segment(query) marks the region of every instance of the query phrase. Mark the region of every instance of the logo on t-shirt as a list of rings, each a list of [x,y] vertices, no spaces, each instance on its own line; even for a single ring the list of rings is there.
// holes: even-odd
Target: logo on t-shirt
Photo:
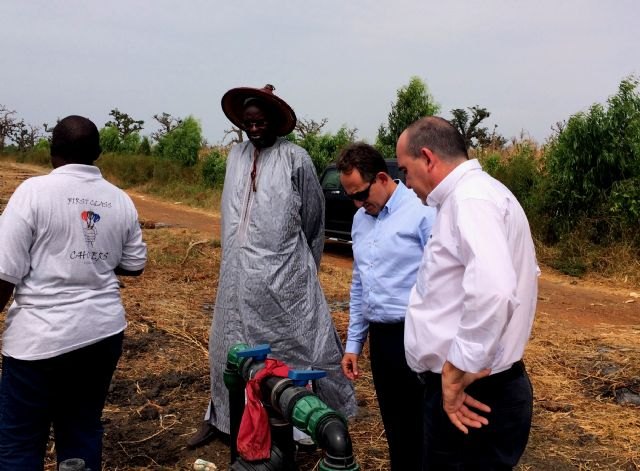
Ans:
[[[84,236],[86,243],[92,247],[93,247],[97,234],[96,223],[100,221],[100,215],[92,211],[83,211],[81,214],[81,218],[84,222],[83,228]]]

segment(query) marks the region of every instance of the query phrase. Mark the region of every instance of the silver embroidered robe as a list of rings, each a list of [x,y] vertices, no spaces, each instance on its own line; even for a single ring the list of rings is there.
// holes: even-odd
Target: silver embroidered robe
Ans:
[[[270,344],[273,357],[283,361],[294,369],[323,369],[329,376],[318,381],[318,396],[331,407],[349,416],[355,415],[356,408],[353,384],[341,374],[342,345],[332,321],[327,303],[320,286],[317,274],[324,243],[324,198],[312,161],[304,149],[279,137],[272,147],[260,150],[253,177],[255,147],[248,141],[235,145],[229,154],[221,204],[222,226],[222,257],[218,287],[209,344],[212,399],[208,416],[210,423],[225,433],[229,432],[228,392],[222,381],[228,349],[239,342],[251,345]]]

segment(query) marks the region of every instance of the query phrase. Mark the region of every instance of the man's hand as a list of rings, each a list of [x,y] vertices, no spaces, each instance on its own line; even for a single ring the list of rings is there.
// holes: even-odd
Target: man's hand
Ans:
[[[465,393],[465,389],[472,383],[478,379],[488,376],[492,370],[488,369],[483,370],[478,373],[468,373],[457,368],[447,360],[443,366],[442,375],[442,385],[443,407],[449,418],[454,425],[465,434],[468,434],[468,427],[479,428],[489,423],[485,417],[478,414],[469,408],[470,407],[486,413],[492,412],[490,407],[478,401],[472,397]]]
[[[343,373],[347,378],[353,381],[359,377],[358,363],[358,359],[359,355],[354,353],[345,353],[341,362],[341,365]]]

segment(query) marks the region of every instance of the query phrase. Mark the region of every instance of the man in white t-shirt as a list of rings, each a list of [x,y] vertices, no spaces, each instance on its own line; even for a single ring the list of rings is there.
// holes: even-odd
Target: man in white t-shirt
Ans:
[[[103,179],[100,170],[93,164],[100,154],[98,129],[90,120],[79,116],[70,116],[60,121],[52,132],[51,159],[54,170],[47,175],[28,179],[17,188],[9,201],[0,221],[0,311],[4,309],[13,293],[15,299],[8,310],[2,341],[2,378],[0,384],[0,470],[42,471],[50,428],[53,424],[58,463],[70,458],[83,458],[88,468],[101,470],[102,434],[101,416],[111,378],[122,350],[123,332],[126,326],[125,313],[120,299],[118,275],[135,276],[142,274],[146,261],[146,250],[134,204],[124,192]]]

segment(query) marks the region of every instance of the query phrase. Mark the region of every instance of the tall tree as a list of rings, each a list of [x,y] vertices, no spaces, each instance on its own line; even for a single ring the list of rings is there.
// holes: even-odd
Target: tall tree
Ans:
[[[414,76],[410,80],[408,85],[398,89],[396,102],[392,104],[392,109],[388,116],[387,124],[379,127],[375,146],[385,157],[390,158],[395,157],[395,149],[397,140],[401,133],[411,124],[422,117],[434,115],[440,111],[440,106],[434,100],[433,96],[431,95],[425,82],[418,77]]]
[[[609,97],[606,104],[595,103],[588,110],[573,114],[549,141],[545,164],[551,184],[546,194],[549,206],[547,214],[552,214],[559,231],[571,230],[580,223],[580,216],[589,216],[589,224],[594,224],[599,216],[602,220],[596,231],[601,239],[605,240],[606,232],[612,230],[611,220],[601,217],[625,212],[627,219],[633,221],[633,228],[636,234],[640,215],[640,90],[640,79],[632,76],[621,81],[617,94]]]
[[[16,111],[14,110],[10,110],[4,105],[0,105],[0,152],[4,150],[5,145],[5,141],[10,138],[17,124],[17,121],[15,117]]]
[[[490,145],[495,145],[501,148],[506,142],[503,137],[496,133],[497,124],[491,133],[488,128],[479,125],[492,114],[485,108],[477,106],[467,107],[467,111],[463,109],[452,109],[451,113],[453,117],[451,120],[452,125],[457,129],[463,137],[467,148],[486,147]]]
[[[299,137],[303,139],[310,134],[319,134],[326,124],[327,124],[328,120],[327,118],[322,118],[319,122],[312,119],[298,118],[296,125],[294,130]]]
[[[160,114],[156,114],[152,117],[161,125],[160,129],[156,131],[151,133],[151,138],[158,142],[164,136],[169,133],[178,126],[182,123],[182,119],[173,117],[170,113],[163,112]]]
[[[16,145],[19,151],[23,152],[32,149],[36,144],[38,140],[42,137],[39,127],[28,124],[25,123],[23,119],[16,123],[11,132],[10,136],[12,140]]]
[[[124,139],[131,134],[138,132],[143,128],[144,121],[134,119],[126,113],[119,111],[116,107],[110,111],[109,115],[114,119],[105,123],[105,127],[113,127],[117,129],[122,139]]]
[[[43,128],[45,135],[46,140],[50,143],[52,138],[52,133],[55,126],[51,126],[50,127],[48,123],[43,123]],[[56,126],[60,121],[60,118],[57,118],[56,122]]]
[[[230,129],[224,130],[224,135],[222,140],[223,144],[226,138],[231,135],[232,137],[229,142],[229,146],[230,145],[243,142],[243,130],[233,125]]]

